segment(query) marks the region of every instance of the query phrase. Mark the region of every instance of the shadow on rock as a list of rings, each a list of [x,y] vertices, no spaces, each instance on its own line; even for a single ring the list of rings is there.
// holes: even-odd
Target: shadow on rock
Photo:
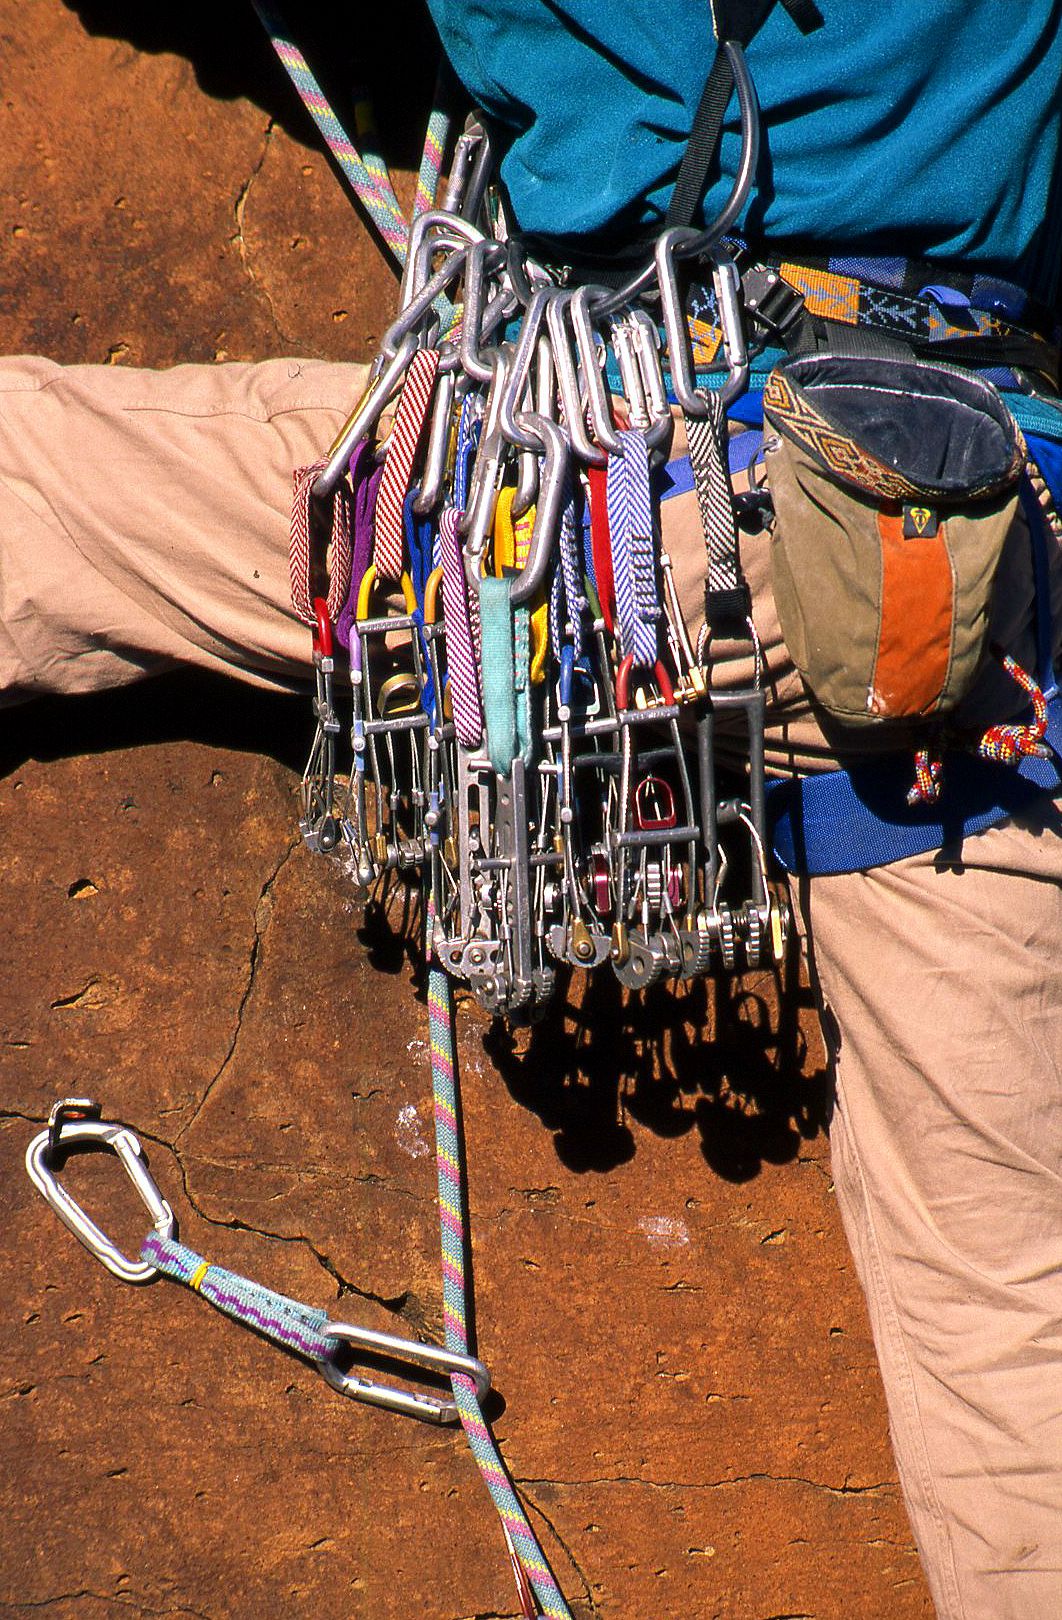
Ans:
[[[417,0],[393,0],[386,6],[339,9],[316,0],[289,0],[285,20],[342,123],[354,134],[354,102],[367,92],[374,104],[383,152],[389,164],[408,169],[418,166],[440,51],[426,7]],[[248,98],[281,124],[292,137],[315,149],[322,144],[248,0],[186,0],[180,5],[144,6],[141,0],[64,0],[89,34],[126,41],[141,52],[178,54],[190,62],[203,93],[222,99]],[[400,64],[401,94],[396,94],[396,69]]]
[[[608,973],[558,980],[558,993],[540,1022],[523,1031],[496,1024],[484,1034],[484,1047],[515,1099],[534,1112],[554,1134],[558,1157],[570,1170],[607,1172],[634,1156],[630,1118],[660,1136],[677,1136],[697,1128],[706,1161],[721,1178],[738,1183],[754,1178],[764,1162],[779,1164],[796,1159],[802,1142],[815,1137],[828,1121],[829,1085],[825,1068],[806,1073],[809,1053],[800,1015],[811,1008],[811,993],[801,981],[798,946],[792,941],[782,969],[652,988],[642,996],[626,993]]]
[[[119,690],[75,696],[47,697],[5,710],[0,751],[0,775],[8,774],[30,758],[48,761],[163,742],[192,741],[215,747],[267,755],[301,775],[313,730],[309,697],[271,693],[222,676],[193,671],[182,671],[150,678]]]

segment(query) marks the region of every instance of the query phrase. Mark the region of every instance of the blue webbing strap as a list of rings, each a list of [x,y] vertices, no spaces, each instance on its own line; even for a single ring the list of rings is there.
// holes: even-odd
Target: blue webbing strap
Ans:
[[[1055,758],[1025,757],[1015,770],[966,754],[945,755],[946,790],[940,805],[911,809],[905,801],[911,772],[901,773],[894,758],[866,762],[847,771],[830,772],[791,781],[768,784],[768,812],[772,850],[785,870],[806,875],[827,875],[865,870],[953,844],[1021,812],[1062,781],[1058,760],[1062,753],[1062,699],[1056,696],[1048,705],[1049,721],[1045,740],[1055,750]]]
[[[991,827],[1031,806],[1043,792],[1056,790],[1062,783],[1062,702],[1053,670],[1047,545],[1044,515],[1027,480],[1023,480],[1020,497],[1030,531],[1034,572],[1038,677],[1049,702],[1046,741],[1054,751],[1051,758],[1025,757],[1016,768],[1001,766],[968,753],[945,754],[946,791],[940,804],[911,808],[906,801],[910,772],[899,767],[895,756],[862,762],[850,769],[768,784],[769,833],[774,854],[786,871],[808,875],[831,875],[865,870],[948,846]],[[1029,433],[1026,442],[1057,503],[1062,495],[1062,446]]]
[[[422,651],[424,683],[421,701],[424,710],[433,720],[435,715],[435,699],[434,680],[424,632],[424,605],[427,583],[434,566],[437,541],[436,526],[432,519],[419,516],[413,507],[420,489],[416,486],[409,491],[403,504],[403,524],[406,550],[410,560],[410,571],[417,607],[413,615]]]

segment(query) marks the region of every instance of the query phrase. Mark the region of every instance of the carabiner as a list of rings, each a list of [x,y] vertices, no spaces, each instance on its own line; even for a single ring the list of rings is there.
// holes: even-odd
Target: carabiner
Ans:
[[[505,316],[515,308],[515,299],[503,289],[484,306],[485,279],[492,268],[498,268],[498,260],[504,263],[505,251],[501,244],[485,239],[471,246],[466,259],[462,319],[459,342],[461,366],[466,376],[480,383],[490,383],[492,376],[491,363],[481,354],[484,344]]]
[[[569,315],[575,336],[576,348],[587,390],[590,422],[598,443],[612,455],[622,455],[624,447],[615,427],[600,363],[604,352],[599,346],[595,335],[591,305],[592,296],[601,289],[585,284],[574,295],[569,306]]]
[[[370,620],[373,594],[376,586],[378,576],[375,564],[370,564],[362,577],[358,593],[354,622],[358,625]],[[416,597],[412,581],[407,571],[403,571],[399,582],[407,617],[412,618],[417,608]]]
[[[148,1170],[138,1138],[122,1124],[102,1120],[100,1105],[88,1099],[69,1098],[58,1101],[50,1111],[48,1127],[31,1140],[26,1153],[26,1166],[30,1179],[65,1225],[108,1270],[122,1281],[135,1284],[150,1282],[159,1274],[157,1268],[145,1261],[129,1261],[62,1186],[52,1165],[56,1155],[70,1148],[85,1145],[102,1146],[114,1151],[150,1214],[154,1231],[165,1241],[174,1238],[177,1220]]]
[[[505,386],[501,396],[498,420],[501,433],[510,443],[521,449],[537,453],[542,449],[539,437],[523,427],[519,418],[525,408],[522,403],[530,383],[531,369],[537,353],[539,335],[549,302],[556,296],[557,290],[551,283],[537,288],[524,315]]]
[[[330,498],[347,470],[351,454],[359,440],[370,435],[403,379],[418,345],[415,335],[407,334],[393,356],[370,378],[358,404],[329,448],[327,465],[313,482],[313,494],[322,499]]]
[[[567,315],[574,295],[572,291],[558,289],[556,296],[547,304],[546,319],[566,425],[573,451],[578,458],[592,466],[603,467],[607,466],[607,452],[591,440],[586,428],[585,409],[582,398],[574,347],[574,334],[569,342]]]
[[[617,709],[623,711],[629,711],[631,707],[630,700],[634,654],[627,654],[621,661],[616,674],[615,683],[615,693]],[[675,701],[674,689],[666,668],[658,659],[651,671],[644,669],[635,673],[642,676],[654,675],[663,706],[673,708]],[[645,707],[657,707],[650,701],[646,701]],[[637,691],[636,698],[634,707],[639,708],[643,706],[637,702]]]
[[[407,1339],[344,1322],[327,1321],[322,1327],[321,1332],[350,1344],[366,1354],[385,1357],[448,1375],[458,1374],[469,1378],[474,1384],[478,1401],[482,1403],[491,1388],[490,1374],[485,1364],[472,1356],[456,1353],[437,1345]],[[460,1420],[456,1400],[425,1392],[407,1390],[342,1370],[332,1361],[321,1361],[316,1364],[329,1386],[349,1397],[430,1422],[451,1423]]]
[[[704,417],[708,409],[704,391],[697,386],[690,344],[690,332],[677,277],[676,261],[688,256],[698,234],[688,227],[672,227],[661,235],[657,242],[655,256],[673,391],[678,402],[688,415]],[[732,257],[721,247],[716,247],[712,257],[712,277],[728,374],[721,390],[721,404],[724,409],[746,389],[748,381],[749,363],[741,311],[740,282]]]

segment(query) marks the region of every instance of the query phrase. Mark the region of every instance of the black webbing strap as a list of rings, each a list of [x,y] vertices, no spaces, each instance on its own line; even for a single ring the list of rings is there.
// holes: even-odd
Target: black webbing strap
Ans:
[[[733,90],[733,74],[723,46],[728,41],[747,46],[766,18],[776,0],[711,0],[713,27],[716,43],[715,55],[695,115],[666,216],[667,226],[690,225],[705,193],[709,167],[718,145],[723,118]],[[814,0],[778,0],[802,33],[806,34],[823,25],[824,20]]]

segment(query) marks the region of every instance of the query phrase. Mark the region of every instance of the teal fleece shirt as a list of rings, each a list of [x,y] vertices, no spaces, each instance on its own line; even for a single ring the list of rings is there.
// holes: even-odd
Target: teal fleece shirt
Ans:
[[[1062,250],[1062,184],[1058,175],[1062,107],[1062,0],[818,0],[825,26],[805,37],[777,4],[747,52],[763,115],[763,141],[755,188],[741,224],[758,245],[814,255],[905,255],[1015,279],[1043,303],[1057,304]],[[501,174],[520,228],[529,234],[616,240],[662,221],[714,50],[708,0],[429,0],[445,48],[462,82],[491,118],[503,151]],[[709,216],[724,198],[740,145],[735,99],[724,126],[720,173],[705,202]]]

